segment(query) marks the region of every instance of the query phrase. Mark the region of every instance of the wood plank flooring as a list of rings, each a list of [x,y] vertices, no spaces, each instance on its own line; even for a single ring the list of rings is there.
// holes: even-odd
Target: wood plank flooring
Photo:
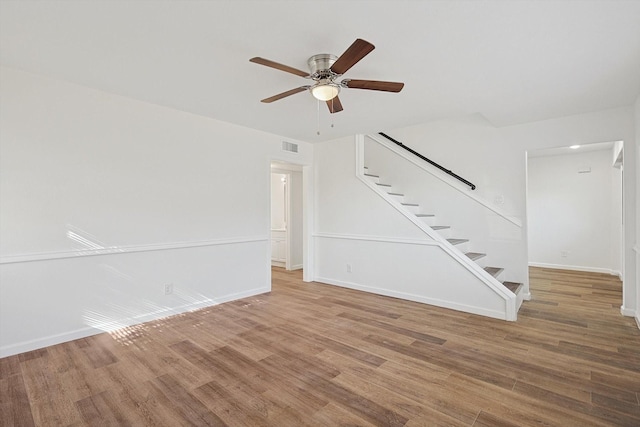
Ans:
[[[534,268],[530,271],[533,299],[523,303],[517,322],[507,322],[316,283],[303,283],[300,272],[273,269],[273,289],[270,293],[26,353],[0,359],[1,426],[415,426],[640,426],[640,333],[633,319],[620,316],[621,284],[613,276]]]

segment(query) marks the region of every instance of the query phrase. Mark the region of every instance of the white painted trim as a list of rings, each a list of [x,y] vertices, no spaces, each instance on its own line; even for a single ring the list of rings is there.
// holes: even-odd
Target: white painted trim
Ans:
[[[292,265],[290,269],[291,271],[303,269],[303,264],[295,264],[297,265]]]
[[[620,277],[620,272],[614,270],[602,268],[588,267],[582,266],[564,265],[543,263],[529,262],[529,267],[535,267],[566,270],[586,272],[599,273],[612,275]]]
[[[269,238],[265,236],[251,236],[249,237],[242,237],[186,242],[178,242],[154,244],[116,246],[97,249],[88,249],[53,252],[44,252],[28,254],[8,255],[0,257],[0,264],[20,263],[24,262],[45,261],[70,258],[78,258],[92,256],[121,254],[167,250],[223,245],[237,244],[269,241]]]
[[[231,294],[214,299],[207,298],[196,302],[183,305],[178,307],[163,309],[141,315],[118,320],[110,323],[122,325],[126,325],[125,328],[187,312],[193,311],[212,306],[269,292],[271,286],[256,288],[247,291]],[[110,330],[93,327],[84,328],[31,340],[21,342],[0,347],[0,358],[9,356],[74,340],[84,338],[106,332],[114,332],[119,329]]]
[[[334,239],[367,241],[389,243],[407,244],[433,246],[440,246],[439,242],[431,240],[427,240],[404,238],[388,237],[384,236],[364,235],[343,234],[327,233],[314,233],[314,237],[327,238]]]
[[[636,323],[639,329],[640,329],[640,314],[635,316]]]
[[[380,137],[374,134],[367,135],[367,137],[383,146],[403,158],[430,174],[463,194],[503,218],[522,229],[522,223],[519,219],[508,214],[488,201],[481,198],[472,193],[467,188],[463,188],[445,177],[442,173],[437,173],[425,165],[424,162],[419,161],[413,156],[408,155],[404,150],[400,150],[396,144],[391,143]]]
[[[623,304],[620,308],[620,311],[623,316],[632,317],[637,317],[637,314],[635,310],[628,308],[626,308]]]
[[[356,283],[337,280],[324,277],[317,277],[315,281],[327,284],[371,293],[381,295],[403,299],[455,310],[475,314],[494,318],[502,320],[512,320],[505,318],[505,312],[482,309],[478,307],[461,304],[455,302],[421,296],[409,293],[399,292],[386,289],[361,285]]]

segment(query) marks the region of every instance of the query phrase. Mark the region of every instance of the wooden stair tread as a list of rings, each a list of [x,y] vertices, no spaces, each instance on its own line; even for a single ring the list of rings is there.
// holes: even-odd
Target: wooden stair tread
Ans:
[[[446,239],[450,244],[455,245],[465,243],[469,241],[468,239]]]
[[[391,187],[391,185],[387,184],[380,183],[376,183],[376,185],[377,185],[385,187]]]
[[[432,214],[416,214],[417,217],[433,217],[436,215]]]
[[[411,206],[416,207],[420,205],[413,203],[401,203],[401,205],[406,206]]]
[[[396,196],[404,196],[404,194],[392,192],[388,192],[389,195]]]
[[[483,257],[487,255],[483,253],[472,252],[465,253],[465,255],[469,258],[474,261]]]
[[[503,268],[495,267],[484,267],[484,270],[488,273],[495,277],[497,277],[500,273],[504,271],[504,269]]]
[[[525,286],[521,283],[504,281],[503,284],[506,287],[512,292],[517,295],[521,289]]]
[[[370,177],[379,178],[379,176],[377,175],[366,173],[363,175]]]
[[[434,230],[437,230],[450,229],[450,226],[432,226],[430,227]]]

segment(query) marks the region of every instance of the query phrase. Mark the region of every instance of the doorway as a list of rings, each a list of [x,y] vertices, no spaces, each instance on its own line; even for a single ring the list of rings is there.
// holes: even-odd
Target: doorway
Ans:
[[[270,221],[271,257],[271,266],[282,267],[289,271],[302,269],[304,264],[303,251],[304,234],[303,213],[303,166],[294,164],[274,160],[271,164],[271,217]]]
[[[613,274],[623,279],[622,274],[624,270],[623,259],[623,145],[621,141],[531,151],[527,152],[527,208],[528,230],[528,254],[529,266]]]

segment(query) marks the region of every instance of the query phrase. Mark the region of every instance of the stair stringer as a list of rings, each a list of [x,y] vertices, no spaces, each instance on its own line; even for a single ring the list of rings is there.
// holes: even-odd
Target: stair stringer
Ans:
[[[476,263],[470,259],[463,253],[457,249],[444,238],[440,234],[418,218],[416,215],[405,208],[400,203],[387,193],[382,190],[374,183],[365,177],[364,172],[364,135],[356,135],[356,177],[369,188],[383,199],[434,241],[439,248],[450,257],[479,280],[483,285],[487,287],[497,295],[504,300],[505,304],[504,320],[511,321],[517,321],[517,298],[515,294],[508,289]]]

